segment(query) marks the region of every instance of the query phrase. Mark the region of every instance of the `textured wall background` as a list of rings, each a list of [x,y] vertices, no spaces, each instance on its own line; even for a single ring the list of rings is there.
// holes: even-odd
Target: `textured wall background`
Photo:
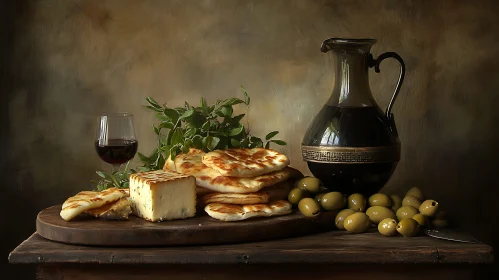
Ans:
[[[490,228],[490,222],[499,218],[495,204],[497,199],[498,133],[499,65],[499,3],[495,1],[294,1],[277,0],[200,1],[68,1],[62,0],[24,1],[1,1],[0,77],[1,135],[0,140],[1,204],[3,209],[2,232],[8,237],[1,246],[4,265],[7,253],[34,230],[36,213],[44,207],[57,203],[79,190],[90,188],[89,180],[95,178],[94,170],[108,168],[95,154],[93,144],[96,116],[102,111],[128,111],[135,114],[140,151],[150,152],[155,142],[151,126],[154,116],[142,108],[146,95],[173,105],[182,105],[184,100],[195,104],[204,95],[210,103],[222,98],[242,96],[238,86],[243,83],[253,100],[248,115],[253,134],[262,135],[276,128],[289,145],[283,151],[290,156],[293,166],[308,172],[300,156],[299,145],[307,125],[329,96],[333,73],[328,56],[318,51],[322,40],[329,37],[368,37],[380,40],[373,48],[374,56],[386,51],[397,51],[407,64],[406,80],[394,109],[402,145],[402,159],[393,177],[383,191],[404,193],[407,188],[418,184],[428,196],[438,199],[451,215],[484,241],[497,246],[499,230]],[[395,61],[385,61],[380,75],[371,71],[371,87],[380,105],[386,107],[396,81],[398,67]]]

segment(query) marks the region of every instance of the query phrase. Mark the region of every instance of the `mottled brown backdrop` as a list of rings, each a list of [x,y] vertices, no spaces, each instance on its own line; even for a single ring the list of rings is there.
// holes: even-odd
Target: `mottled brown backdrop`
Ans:
[[[318,50],[322,40],[329,37],[367,37],[379,39],[373,50],[374,56],[386,51],[396,51],[405,59],[407,75],[394,111],[402,145],[402,159],[384,191],[402,194],[411,186],[420,186],[427,195],[440,201],[450,214],[481,239],[495,246],[499,244],[499,229],[491,227],[499,218],[497,180],[498,165],[499,77],[499,1],[359,1],[279,0],[71,1],[61,0],[23,1],[0,1],[0,115],[0,141],[2,265],[6,263],[7,253],[34,231],[36,213],[44,207],[61,202],[76,191],[90,188],[89,180],[95,178],[94,170],[108,168],[95,154],[93,144],[96,116],[102,111],[128,111],[135,114],[140,151],[147,152],[154,147],[155,136],[151,128],[154,116],[143,108],[146,95],[174,106],[188,102],[197,103],[202,95],[212,102],[220,98],[242,96],[238,86],[244,85],[253,100],[247,115],[252,133],[262,136],[268,131],[280,130],[279,137],[290,144],[282,150],[291,158],[293,166],[308,172],[298,150],[306,126],[329,96],[333,74],[329,57]],[[396,61],[383,62],[381,74],[370,72],[371,87],[380,106],[387,106],[398,72]],[[22,271],[23,267],[9,267],[10,271]]]

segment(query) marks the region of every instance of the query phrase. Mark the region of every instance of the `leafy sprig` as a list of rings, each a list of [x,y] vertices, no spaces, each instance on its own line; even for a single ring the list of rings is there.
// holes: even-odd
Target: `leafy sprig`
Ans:
[[[128,178],[131,173],[162,169],[168,158],[174,159],[179,153],[187,153],[191,147],[207,152],[219,149],[264,147],[268,149],[272,143],[279,145],[286,145],[286,141],[273,139],[280,132],[272,131],[265,136],[265,144],[262,139],[251,134],[248,128],[241,123],[245,114],[234,115],[234,106],[240,104],[249,106],[251,99],[242,85],[242,91],[245,99],[233,98],[216,101],[214,105],[209,105],[204,97],[200,98],[200,103],[197,107],[185,102],[183,107],[170,107],[165,104],[161,105],[151,97],[146,98],[147,103],[146,108],[154,112],[158,122],[151,127],[157,136],[157,147],[147,155],[139,152],[138,155],[143,165],[136,170],[128,169],[128,164],[123,173],[119,171],[113,174],[97,171],[102,180],[98,183],[97,187],[102,189],[114,186],[124,188],[128,188]]]

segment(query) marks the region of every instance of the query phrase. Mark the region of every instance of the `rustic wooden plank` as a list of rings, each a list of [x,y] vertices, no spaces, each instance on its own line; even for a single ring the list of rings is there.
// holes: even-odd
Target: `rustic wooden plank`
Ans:
[[[443,262],[448,263],[473,263],[477,264],[494,262],[492,248],[482,243],[471,244],[448,241],[423,236],[414,238],[394,237],[385,237],[375,232],[359,234],[352,234],[342,231],[333,231],[320,234],[297,238],[293,238],[271,241],[229,245],[174,247],[128,248],[104,247],[96,247],[69,245],[46,240],[35,233],[12,252],[9,257],[10,263],[89,263],[112,264],[268,264],[285,263],[336,264],[409,263],[418,264]],[[441,261],[440,252],[444,258]]]
[[[152,223],[132,215],[128,221],[117,221],[101,220],[93,218],[83,217],[67,222],[60,217],[61,205],[45,208],[38,214],[36,223],[37,231],[40,235],[50,240],[80,245],[119,246],[146,246],[169,245],[198,245],[242,243],[254,241],[277,239],[295,236],[300,236],[333,230],[335,229],[334,222],[337,211],[325,212],[316,219],[307,218],[297,212],[287,215],[247,220],[236,222],[223,222],[209,217],[204,211],[195,217],[190,219],[170,221],[161,223]]]
[[[76,265],[41,265],[38,271],[36,279],[51,280],[82,280],[86,279],[101,280],[115,279],[132,280],[155,279],[184,280],[190,279],[217,280],[236,279],[240,280],[273,279],[303,280],[304,278],[318,280],[335,279],[340,280],[361,279],[384,280],[414,280],[473,279],[472,267],[468,266],[422,265],[399,265],[395,266],[373,265],[318,265],[292,266],[279,264],[265,265],[138,265],[134,266],[126,265]]]

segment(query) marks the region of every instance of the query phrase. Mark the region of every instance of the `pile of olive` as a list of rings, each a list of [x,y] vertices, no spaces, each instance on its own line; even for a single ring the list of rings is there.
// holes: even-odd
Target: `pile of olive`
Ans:
[[[336,227],[350,232],[359,233],[367,231],[372,224],[377,225],[378,231],[385,236],[394,236],[398,233],[406,237],[417,236],[421,227],[433,227],[438,228],[448,226],[444,211],[439,211],[439,204],[434,200],[425,200],[420,188],[414,187],[408,191],[403,199],[396,195],[389,196],[382,193],[376,193],[367,199],[361,194],[357,193],[351,194],[346,198],[341,192],[328,192],[319,179],[312,177],[306,177],[297,181],[294,189],[290,191],[288,199],[293,205],[297,205],[300,212],[307,217],[316,217],[323,211],[342,210],[336,215],[335,222]]]
[[[314,177],[306,177],[299,180],[289,194],[288,199],[291,204],[297,205],[300,212],[307,217],[316,217],[323,211],[330,211],[344,209],[346,202],[346,200],[343,194],[339,192],[328,192],[320,180]]]

